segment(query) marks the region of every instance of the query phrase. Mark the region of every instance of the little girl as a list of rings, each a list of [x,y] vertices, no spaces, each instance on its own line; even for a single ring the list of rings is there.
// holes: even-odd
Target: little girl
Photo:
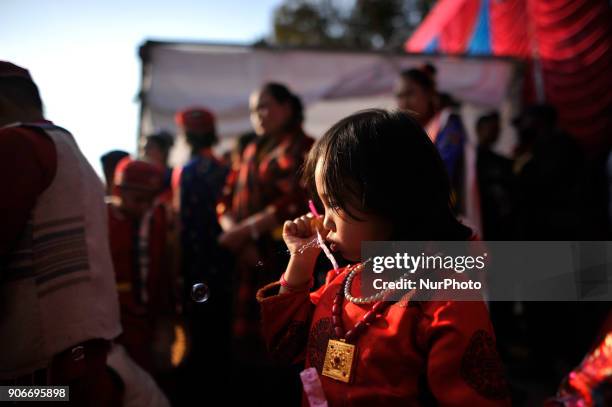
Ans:
[[[313,147],[306,161],[304,176],[324,210],[323,218],[309,214],[284,223],[283,238],[292,254],[286,270],[278,282],[262,288],[258,293],[265,339],[272,354],[281,361],[296,362],[305,359],[306,367],[315,367],[319,375],[324,394],[330,406],[450,405],[457,406],[494,406],[509,405],[508,391],[487,310],[482,302],[426,301],[383,302],[380,297],[360,298],[361,242],[391,240],[434,241],[469,240],[472,232],[456,220],[450,208],[450,187],[445,168],[436,149],[422,128],[407,113],[367,110],[352,115],[335,124]],[[318,230],[332,250],[354,264],[328,273],[325,284],[316,291],[311,292],[314,264],[321,249],[310,244]]]

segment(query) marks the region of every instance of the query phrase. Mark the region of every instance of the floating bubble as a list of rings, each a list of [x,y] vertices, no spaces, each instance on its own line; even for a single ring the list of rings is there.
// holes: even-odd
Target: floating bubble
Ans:
[[[191,296],[194,301],[199,303],[203,303],[207,301],[209,298],[209,290],[208,286],[204,283],[197,283],[192,286]]]

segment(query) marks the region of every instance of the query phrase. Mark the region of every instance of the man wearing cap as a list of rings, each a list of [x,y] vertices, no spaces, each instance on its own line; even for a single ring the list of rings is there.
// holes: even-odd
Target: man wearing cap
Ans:
[[[190,362],[197,369],[206,364],[204,375],[210,374],[210,380],[220,379],[229,359],[229,334],[231,306],[230,273],[225,254],[216,242],[221,230],[216,213],[216,204],[220,197],[229,169],[214,156],[212,149],[217,140],[214,115],[203,107],[191,107],[178,112],[175,117],[181,135],[191,147],[191,159],[182,169],[180,176],[180,212],[182,263],[183,276],[188,298],[192,284],[199,282],[207,283],[210,291],[210,297],[206,304],[187,303],[186,312],[191,323],[193,342]]]
[[[0,61],[0,180],[6,193],[0,201],[0,294],[3,303],[0,318],[0,336],[2,340],[0,351],[0,385],[70,385],[70,401],[76,405],[116,405],[120,395],[112,375],[106,367],[106,359],[111,340],[121,333],[117,296],[108,242],[103,185],[80,151],[72,135],[65,130],[44,119],[42,104],[37,88],[28,71],[13,64]]]
[[[176,122],[191,149],[191,160],[182,168],[179,179],[181,230],[181,235],[186,283],[191,287],[192,283],[208,277],[210,273],[216,273],[214,253],[216,246],[216,241],[221,229],[218,223],[215,208],[229,170],[222,162],[215,157],[212,151],[212,147],[217,141],[214,115],[204,108],[189,108],[176,114]]]

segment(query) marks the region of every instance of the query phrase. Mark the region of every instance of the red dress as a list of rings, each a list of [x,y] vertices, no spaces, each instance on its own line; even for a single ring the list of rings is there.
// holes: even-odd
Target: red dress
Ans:
[[[482,302],[464,302],[442,301],[415,302],[404,300],[393,304],[384,311],[384,318],[379,318],[357,338],[353,381],[349,384],[321,375],[328,339],[334,339],[332,320],[332,303],[347,274],[346,268],[337,276],[334,270],[328,273],[325,285],[315,292],[287,293],[277,295],[279,283],[271,284],[259,290],[258,299],[261,305],[264,337],[271,353],[280,361],[293,362],[305,359],[305,367],[315,367],[319,374],[325,395],[330,406],[407,406],[436,404],[447,406],[510,406],[509,394],[502,364],[497,353],[493,331],[486,308]],[[372,306],[343,302],[343,323],[347,330],[353,327]],[[360,274],[352,281],[351,294],[359,297]],[[308,405],[304,397],[303,404]]]

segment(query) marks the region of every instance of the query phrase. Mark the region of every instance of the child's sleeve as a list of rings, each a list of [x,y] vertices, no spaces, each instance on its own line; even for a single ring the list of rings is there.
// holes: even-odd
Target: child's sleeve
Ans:
[[[327,283],[314,292],[293,292],[278,294],[280,283],[274,282],[260,289],[257,293],[257,297],[261,310],[261,321],[263,337],[268,350],[275,359],[284,363],[295,363],[304,359],[309,327],[314,309],[320,297],[326,288]]]
[[[508,387],[503,366],[496,348],[495,338],[487,310],[482,302],[445,301],[447,302],[432,302],[425,305],[426,310],[420,326],[418,340],[423,347],[428,350],[427,379],[431,392],[441,406],[510,406],[510,400]]]

